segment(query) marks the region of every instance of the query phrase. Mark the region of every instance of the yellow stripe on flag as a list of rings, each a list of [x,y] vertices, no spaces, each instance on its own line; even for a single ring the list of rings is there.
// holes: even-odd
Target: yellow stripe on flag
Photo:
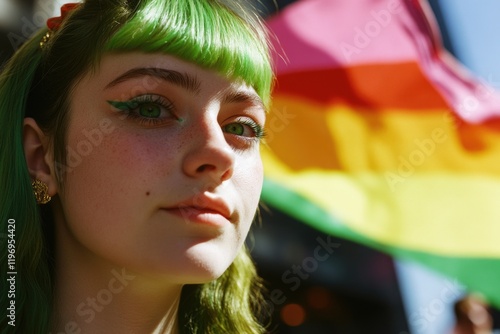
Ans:
[[[460,123],[449,117],[448,111],[441,109],[410,113],[399,110],[383,111],[355,110],[346,106],[318,106],[288,97],[281,96],[276,98],[270,119],[279,135],[275,137],[271,127],[268,146],[263,148],[266,178],[295,192],[327,212],[353,230],[377,242],[403,248],[445,255],[471,257],[500,257],[500,244],[497,239],[500,234],[500,213],[495,202],[500,200],[500,134],[487,125],[475,125]],[[280,126],[275,117],[280,117],[284,123]],[[279,112],[287,108],[286,117]],[[474,228],[479,222],[482,228]]]

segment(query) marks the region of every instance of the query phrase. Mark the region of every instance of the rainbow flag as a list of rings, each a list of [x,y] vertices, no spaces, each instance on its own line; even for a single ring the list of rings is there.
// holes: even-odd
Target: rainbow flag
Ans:
[[[436,24],[427,2],[414,0],[335,0],[298,1],[267,21],[276,38],[274,43],[277,78],[272,107],[268,120],[268,138],[263,150],[266,178],[262,197],[265,202],[322,231],[363,243],[398,257],[417,261],[461,282],[472,291],[482,293],[495,307],[500,305],[500,94],[487,84],[474,78],[443,49]]]

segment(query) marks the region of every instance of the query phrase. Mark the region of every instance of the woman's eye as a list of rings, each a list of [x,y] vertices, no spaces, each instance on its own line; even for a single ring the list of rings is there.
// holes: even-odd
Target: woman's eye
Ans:
[[[227,133],[229,133],[241,136],[245,134],[245,129],[243,125],[244,124],[236,123],[232,123],[225,126],[224,129]]]
[[[247,138],[252,139],[258,140],[264,136],[264,132],[262,127],[254,121],[250,119],[238,119],[231,123],[227,124],[223,126],[223,131],[229,134]]]
[[[149,103],[148,104],[144,104],[140,106],[139,105],[139,110],[138,112],[141,116],[151,118],[157,118],[161,116],[161,111],[162,113],[161,107],[155,104]]]
[[[180,120],[173,112],[173,104],[162,96],[154,95],[142,95],[127,101],[108,101],[108,103],[118,110],[116,111],[123,113],[124,118],[133,120],[142,126],[160,126],[174,120]]]

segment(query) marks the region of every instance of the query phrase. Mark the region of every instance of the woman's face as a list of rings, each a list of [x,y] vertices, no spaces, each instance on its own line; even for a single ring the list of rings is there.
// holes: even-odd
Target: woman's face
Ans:
[[[257,207],[263,180],[263,173],[259,150],[259,138],[265,119],[265,112],[255,91],[242,83],[230,81],[214,72],[167,55],[134,53],[104,56],[96,72],[89,74],[76,84],[71,97],[69,125],[67,136],[67,163],[58,168],[62,174],[64,189],[60,194],[64,219],[57,223],[58,254],[91,264],[95,260],[124,268],[137,273],[161,275],[179,283],[200,283],[218,277],[226,270],[243,244]]]

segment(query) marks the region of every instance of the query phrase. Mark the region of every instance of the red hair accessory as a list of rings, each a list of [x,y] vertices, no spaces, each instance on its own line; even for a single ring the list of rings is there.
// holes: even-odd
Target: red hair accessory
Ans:
[[[49,30],[43,37],[41,42],[40,43],[40,47],[43,47],[45,43],[47,43],[50,37],[52,32],[57,31],[64,20],[69,13],[80,5],[80,3],[68,3],[63,5],[62,4],[60,11],[61,11],[61,15],[62,16],[49,18],[47,21],[47,26]]]
[[[57,17],[49,18],[47,21],[47,26],[51,31],[55,31],[59,28],[61,24],[68,14],[70,12],[81,4],[78,3],[68,3],[61,6],[61,16]]]

